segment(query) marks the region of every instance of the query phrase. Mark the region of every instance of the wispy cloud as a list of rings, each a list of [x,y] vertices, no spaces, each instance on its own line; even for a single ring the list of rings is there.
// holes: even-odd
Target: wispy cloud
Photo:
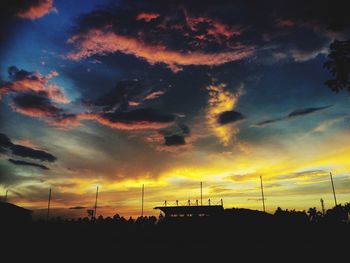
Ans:
[[[338,123],[343,121],[350,116],[342,116],[340,117],[339,117],[331,119],[324,121],[323,121],[316,126],[313,130],[313,132],[323,132],[325,131],[332,126]]]
[[[9,162],[15,165],[26,166],[30,166],[39,168],[45,170],[49,170],[49,168],[43,165],[31,162],[21,160],[17,160],[13,159],[9,158],[11,159],[8,159]]]
[[[291,111],[288,115],[281,117],[273,119],[270,119],[259,122],[251,126],[259,128],[264,127],[270,124],[286,120],[293,118],[311,114],[319,111],[324,110],[333,106],[334,105],[325,105],[327,106],[317,107],[313,107],[298,109]]]

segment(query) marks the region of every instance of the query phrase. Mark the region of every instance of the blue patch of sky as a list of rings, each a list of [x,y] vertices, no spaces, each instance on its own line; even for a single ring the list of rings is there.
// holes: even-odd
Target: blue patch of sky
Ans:
[[[60,73],[60,68],[64,67],[68,64],[73,63],[78,63],[64,59],[62,55],[66,54],[74,48],[66,43],[72,29],[76,22],[77,17],[81,14],[93,11],[96,7],[111,2],[106,0],[84,1],[70,1],[62,0],[60,1],[55,1],[54,6],[58,10],[36,20],[24,20],[18,21],[19,25],[14,33],[8,39],[9,44],[5,53],[0,63],[1,76],[6,79],[7,77],[7,70],[9,66],[14,65],[19,68],[29,71],[38,71],[45,75],[54,70]],[[52,82],[60,85],[71,100],[77,99],[80,95],[73,83],[61,73],[60,76],[54,78]],[[81,66],[85,66],[87,71],[92,68],[96,68],[100,65],[98,65],[84,62]]]

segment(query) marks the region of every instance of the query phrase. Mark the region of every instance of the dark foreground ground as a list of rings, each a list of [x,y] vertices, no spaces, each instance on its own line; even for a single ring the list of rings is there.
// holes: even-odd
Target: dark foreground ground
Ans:
[[[332,262],[349,262],[350,254],[350,224],[343,220],[334,219],[316,218],[311,219],[304,214],[291,214],[271,215],[262,213],[230,212],[210,218],[183,218],[163,219],[156,222],[156,218],[152,217],[139,218],[135,221],[117,217],[104,219],[101,218],[92,222],[86,219],[75,221],[52,220],[48,222],[40,221],[23,224],[2,224],[1,237],[1,257],[9,260],[0,262],[16,262],[24,257],[31,262],[69,262],[91,260],[98,262],[103,262],[107,260],[115,262],[132,262],[139,260],[146,262],[158,261],[169,262],[197,262],[201,261],[222,262],[274,261],[283,262],[316,262],[323,259]]]

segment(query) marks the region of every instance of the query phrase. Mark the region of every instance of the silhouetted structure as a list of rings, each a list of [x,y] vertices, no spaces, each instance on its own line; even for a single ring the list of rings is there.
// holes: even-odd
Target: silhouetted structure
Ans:
[[[0,201],[0,223],[3,224],[9,223],[10,224],[17,224],[30,223],[32,219],[31,215],[32,211],[10,203]]]
[[[322,197],[320,200],[322,210],[322,214],[324,217],[325,213],[324,201]]]
[[[263,210],[265,213],[265,203],[264,192],[263,187],[262,176],[260,176],[261,191],[262,197]]]
[[[143,217],[144,209],[144,183],[142,186],[142,198],[141,203],[142,201],[141,208],[141,217]]]
[[[221,214],[224,210],[223,206],[221,205],[209,205],[205,206],[201,205],[198,205],[194,206],[170,206],[156,207],[153,209],[158,209],[162,211],[165,215],[167,217],[174,217],[193,216],[212,216]]]
[[[51,198],[51,187],[49,190],[48,202],[47,215],[47,219],[48,221],[50,216],[50,212]]]
[[[96,192],[95,202],[94,209],[94,217],[96,220],[97,214],[97,209],[98,195],[99,188],[97,185]]]
[[[8,191],[10,190],[6,190],[6,192],[4,198],[4,202],[7,202]]]
[[[330,176],[332,187],[333,194],[334,198],[335,206],[337,206],[337,201],[336,197],[334,184],[333,179],[332,173],[330,171]]]

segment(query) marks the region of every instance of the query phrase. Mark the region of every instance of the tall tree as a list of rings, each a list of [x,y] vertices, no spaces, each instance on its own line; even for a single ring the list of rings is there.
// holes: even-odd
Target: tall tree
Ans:
[[[343,41],[334,40],[330,47],[330,52],[328,56],[328,61],[324,62],[324,67],[328,69],[330,73],[334,76],[334,79],[327,80],[325,83],[329,88],[336,92],[338,92],[343,89],[347,89],[350,93],[350,39]]]

